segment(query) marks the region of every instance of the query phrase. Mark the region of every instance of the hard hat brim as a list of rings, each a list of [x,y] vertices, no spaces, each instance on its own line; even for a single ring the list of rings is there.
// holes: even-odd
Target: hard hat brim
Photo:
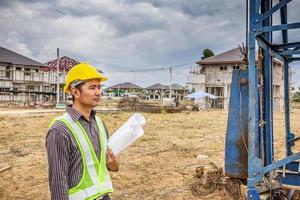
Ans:
[[[105,76],[103,76],[102,74],[98,76],[98,77],[86,79],[87,80],[81,80],[85,82],[91,80],[99,80],[101,82],[107,81],[109,79]],[[69,85],[65,85],[64,87],[64,91],[67,93],[70,93],[70,83]]]

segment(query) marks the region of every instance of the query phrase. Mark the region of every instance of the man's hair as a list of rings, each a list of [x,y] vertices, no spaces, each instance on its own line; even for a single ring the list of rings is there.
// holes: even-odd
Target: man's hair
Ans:
[[[81,93],[81,89],[85,82],[81,82],[83,83],[80,83],[74,87],[77,88]],[[72,94],[72,102],[76,101],[75,100],[75,98]]]

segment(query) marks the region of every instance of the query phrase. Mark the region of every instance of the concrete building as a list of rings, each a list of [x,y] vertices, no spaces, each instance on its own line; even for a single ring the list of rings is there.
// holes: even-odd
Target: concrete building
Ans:
[[[42,68],[46,66],[39,62],[2,47],[0,47],[0,106],[24,106],[38,102],[46,101],[50,100],[46,97],[54,92],[50,86],[46,83],[44,75]]]
[[[145,91],[146,99],[161,100],[164,98],[166,98],[170,97],[170,88],[172,92],[172,97],[175,98],[179,98],[177,99],[182,100],[184,96],[185,96],[189,93],[188,92],[187,88],[177,84],[172,84],[171,89],[168,85],[163,85],[159,83],[157,83],[155,84],[145,88]]]
[[[218,99],[207,103],[210,103],[210,107],[215,108],[227,109],[229,105],[230,92],[232,73],[233,69],[243,69],[247,68],[244,58],[239,48],[235,48],[225,52],[203,60],[200,60],[197,62],[198,66],[196,70],[197,71],[194,86],[195,84],[195,91],[204,91],[219,97]],[[274,106],[274,110],[281,110],[283,107],[283,66],[281,62],[274,59],[273,62],[273,90]]]
[[[120,97],[124,97],[130,95],[136,95],[140,97],[144,96],[143,95],[143,89],[142,87],[135,84],[128,82],[124,82],[126,83],[120,83],[109,87],[105,89],[105,93],[111,95],[109,96]]]
[[[57,59],[50,61],[45,64],[39,62],[2,47],[0,47],[0,107],[16,106],[25,107],[30,105],[33,106],[37,104],[48,103],[46,104],[56,103],[57,73],[57,65],[59,64],[59,72],[60,95],[62,101],[65,96],[63,91],[64,79],[66,72],[72,67],[79,62],[67,57],[60,57],[57,63]]]

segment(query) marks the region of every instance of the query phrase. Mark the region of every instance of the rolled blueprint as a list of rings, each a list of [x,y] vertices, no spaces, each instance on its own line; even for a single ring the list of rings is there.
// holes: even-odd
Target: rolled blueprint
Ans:
[[[122,130],[126,130],[127,127],[133,125],[137,125],[144,126],[145,124],[145,120],[144,116],[139,113],[136,113],[132,115],[121,127],[110,136],[109,140],[113,140],[114,138],[115,137],[119,135],[119,134],[123,134],[126,133]]]
[[[137,113],[136,113],[127,120],[113,135],[109,138],[108,145],[112,150],[115,155],[118,155],[123,151],[131,144],[140,137],[144,134],[143,125],[145,125],[145,119],[141,114]]]

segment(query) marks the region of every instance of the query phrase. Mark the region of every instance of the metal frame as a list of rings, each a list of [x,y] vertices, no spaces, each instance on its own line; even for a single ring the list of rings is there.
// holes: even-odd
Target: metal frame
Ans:
[[[250,16],[249,19],[249,30],[248,35],[249,41],[248,45],[249,75],[249,102],[248,125],[248,177],[247,181],[248,189],[248,199],[260,200],[259,192],[256,185],[263,177],[268,175],[271,171],[287,165],[300,158],[300,152],[296,153],[291,152],[294,145],[297,139],[290,129],[289,91],[289,63],[300,60],[300,57],[294,56],[300,53],[300,42],[289,43],[288,38],[288,29],[300,29],[300,23],[287,23],[287,4],[293,0],[280,0],[276,5],[272,5],[273,0],[250,0],[249,9]],[[274,57],[282,61],[284,65],[284,92],[285,114],[286,144],[286,158],[275,162],[274,159],[273,134],[273,126],[272,75],[272,60]],[[263,102],[261,106],[257,97],[257,83],[255,49],[257,47],[261,48],[263,56]],[[272,40],[272,31],[282,31],[282,44],[274,44]],[[276,11],[280,11],[281,21],[281,25],[272,25],[272,16]],[[257,113],[262,105],[262,120]],[[264,122],[262,127],[259,124],[260,120]],[[263,141],[258,141],[257,138],[262,138]],[[292,177],[290,181],[294,181]],[[300,175],[295,178],[300,178]]]

